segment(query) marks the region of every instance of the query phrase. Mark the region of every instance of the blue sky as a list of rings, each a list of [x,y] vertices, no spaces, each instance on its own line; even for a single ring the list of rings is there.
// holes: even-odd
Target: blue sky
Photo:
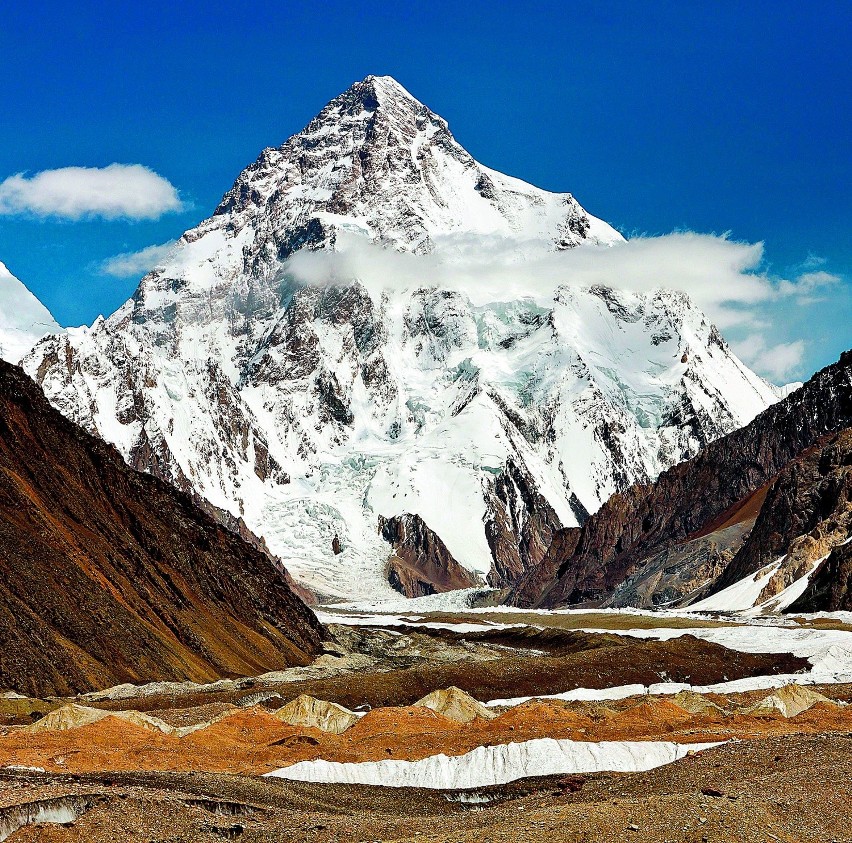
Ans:
[[[852,344],[852,173],[848,3],[591,3],[587,4],[395,3],[63,3],[7,4],[0,16],[0,104],[6,128],[0,139],[0,179],[66,167],[105,167],[114,162],[143,165],[177,188],[180,208],[146,219],[60,218],[35,207],[0,210],[0,257],[46,304],[63,325],[86,323],[120,305],[134,289],[140,274],[118,277],[103,273],[105,259],[170,240],[208,215],[244,165],[301,128],[329,99],[368,73],[391,74],[448,121],[456,137],[480,162],[552,190],[571,190],[586,208],[628,234],[664,234],[677,230],[730,234],[736,240],[765,243],[763,272],[781,279],[816,271],[840,278],[809,296],[787,297],[761,313],[776,343],[799,344],[786,376],[804,377]]]

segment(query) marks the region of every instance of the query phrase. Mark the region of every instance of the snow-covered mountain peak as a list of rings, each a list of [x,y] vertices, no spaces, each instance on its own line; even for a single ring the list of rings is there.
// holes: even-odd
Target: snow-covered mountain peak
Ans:
[[[9,362],[17,364],[28,351],[45,335],[58,333],[62,330],[45,306],[0,261],[0,357]]]
[[[274,265],[304,246],[334,246],[337,232],[343,230],[400,250],[424,254],[433,250],[435,237],[451,234],[490,234],[548,241],[556,249],[570,248],[585,242],[610,243],[623,239],[613,228],[588,214],[569,193],[551,193],[480,165],[453,137],[445,120],[416,99],[391,77],[368,76],[331,101],[304,129],[277,148],[268,148],[242,173],[215,211],[229,231],[252,229],[250,257],[256,269]]]
[[[412,593],[489,581],[504,586],[541,558],[555,529],[581,522],[613,493],[695,454],[707,442],[744,424],[778,397],[771,387],[743,366],[685,295],[667,291],[638,292],[563,284],[561,270],[540,278],[534,260],[551,261],[554,251],[617,244],[621,235],[586,213],[569,193],[550,193],[484,167],[456,142],[444,121],[389,77],[367,77],[330,102],[307,127],[245,168],[212,217],[184,235],[161,266],[144,278],[133,297],[105,322],[41,342],[24,363],[57,408],[116,445],[133,466],[157,474],[248,525],[301,581],[328,595],[351,596],[388,590],[390,581]]]
[[[396,119],[401,125],[409,122],[412,117],[430,115],[440,121],[445,122],[418,100],[393,77],[386,76],[369,75],[362,80],[354,83],[344,92],[334,99],[321,111],[316,120],[327,117],[328,113],[340,113],[342,109],[350,110],[358,104],[364,112],[374,112],[381,109],[387,110],[390,121]]]

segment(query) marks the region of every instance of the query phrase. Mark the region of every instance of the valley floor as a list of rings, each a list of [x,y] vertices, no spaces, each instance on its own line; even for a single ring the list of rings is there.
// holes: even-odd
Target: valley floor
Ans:
[[[846,615],[773,618],[616,611],[546,613],[455,607],[440,612],[414,600],[384,613],[373,607],[328,607],[322,612],[331,634],[325,654],[312,665],[248,679],[226,680],[205,686],[188,683],[123,686],[69,700],[33,700],[6,694],[0,699],[0,840],[29,841],[337,840],[532,841],[852,841],[847,819],[852,790],[852,628]]]
[[[478,801],[463,803],[458,793],[286,782],[237,776],[170,774],[117,774],[76,777],[4,774],[0,783],[2,805],[45,803],[55,806],[79,804],[83,809],[73,825],[27,826],[13,834],[14,843],[68,843],[81,840],[89,843],[240,840],[249,843],[280,841],[454,841],[607,843],[624,840],[732,843],[747,841],[849,842],[848,806],[852,803],[852,739],[847,735],[799,735],[730,744],[646,773],[628,775],[607,773],[534,779],[476,791]]]

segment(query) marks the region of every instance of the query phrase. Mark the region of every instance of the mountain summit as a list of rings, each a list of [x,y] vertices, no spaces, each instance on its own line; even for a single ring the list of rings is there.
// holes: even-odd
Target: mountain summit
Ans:
[[[609,243],[624,239],[613,228],[586,213],[570,194],[550,193],[494,171],[478,163],[452,136],[446,121],[417,100],[390,76],[369,76],[330,102],[306,128],[277,148],[269,148],[242,173],[214,213],[229,218],[236,226],[252,225],[267,247],[260,260],[279,261],[306,244],[333,243],[340,228],[362,234],[375,242],[416,253],[431,252],[436,236],[456,234],[494,234],[546,240],[556,248],[569,248],[584,242]]]
[[[536,249],[603,248],[622,239],[612,228],[588,215],[569,194],[552,194],[484,167],[455,142],[444,121],[388,77],[369,77],[330,102],[306,128],[277,148],[265,150],[238,178],[211,218],[184,234],[165,263],[143,279],[133,297],[106,321],[42,341],[23,363],[58,409],[114,444],[130,464],[174,483],[229,519],[243,518],[298,579],[326,596],[382,595],[391,587],[415,595],[480,583],[509,584],[542,557],[556,529],[579,525],[610,496],[693,455],[708,442],[743,425],[780,396],[738,360],[707,318],[681,293],[663,290],[640,294],[606,288],[561,286],[546,293],[493,285],[485,301],[457,282],[441,286],[431,274],[444,241],[536,243]],[[357,281],[322,276],[310,284],[293,276],[293,259],[347,251],[352,242],[373,245]],[[383,284],[379,270],[392,259],[414,265],[414,282]]]

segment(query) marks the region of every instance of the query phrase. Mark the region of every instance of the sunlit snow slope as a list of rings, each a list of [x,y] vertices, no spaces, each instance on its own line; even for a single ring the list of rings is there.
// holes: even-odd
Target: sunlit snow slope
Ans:
[[[442,243],[494,238],[549,250],[616,247],[622,236],[584,211],[571,195],[549,193],[481,166],[454,140],[445,122],[388,77],[368,77],[331,102],[305,130],[262,156],[241,174],[212,217],[184,235],[164,264],[145,277],[131,300],[106,321],[43,341],[24,363],[59,410],[116,445],[132,465],[158,474],[244,520],[279,555],[296,578],[325,595],[353,597],[386,594],[390,546],[378,529],[400,515],[405,521],[396,551],[409,559],[436,558],[438,542],[475,579],[504,584],[540,559],[555,528],[577,524],[613,493],[694,454],[706,442],[744,424],[778,397],[773,388],[743,366],[705,317],[679,292],[623,293],[604,287],[523,292],[434,286],[428,270]],[[364,251],[359,245],[424,256],[422,280],[396,283],[378,282],[368,268],[357,279],[328,277],[307,286],[293,270],[292,255]]]
[[[21,282],[10,273],[4,264],[0,263],[0,358],[12,363],[17,363],[44,335],[58,333],[61,329],[47,309]]]

